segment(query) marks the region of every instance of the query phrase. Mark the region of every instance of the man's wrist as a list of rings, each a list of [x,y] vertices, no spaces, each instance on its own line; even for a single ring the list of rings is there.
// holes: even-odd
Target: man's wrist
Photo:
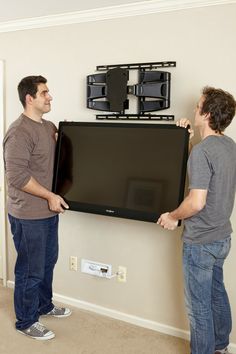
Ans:
[[[169,216],[175,221],[176,221],[180,220],[175,216],[174,210],[173,212],[169,212]]]
[[[48,202],[54,195],[54,193],[50,191],[47,191],[46,196],[45,194],[45,198]]]

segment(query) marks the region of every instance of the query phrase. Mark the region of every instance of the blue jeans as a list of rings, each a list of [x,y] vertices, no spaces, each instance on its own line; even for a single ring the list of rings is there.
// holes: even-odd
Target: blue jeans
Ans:
[[[213,242],[209,244],[194,244],[184,243],[183,250],[183,264],[185,287],[185,299],[190,323],[191,345],[191,354],[214,354],[215,350],[227,347],[229,343],[229,335],[232,329],[231,312],[230,305],[223,281],[223,264],[230,250],[231,242],[231,238],[229,237],[223,240]]]
[[[31,326],[33,323],[38,321],[39,316],[52,310],[54,306],[52,302],[52,292],[53,270],[58,257],[58,215],[49,218],[33,220],[19,219],[12,216],[8,215],[14,242],[17,253],[17,258],[15,268],[15,279],[14,302],[16,317],[16,329],[25,329]]]

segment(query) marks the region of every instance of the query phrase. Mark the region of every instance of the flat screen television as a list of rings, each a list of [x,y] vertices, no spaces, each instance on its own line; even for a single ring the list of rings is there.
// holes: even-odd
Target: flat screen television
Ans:
[[[161,213],[175,209],[183,201],[188,151],[189,134],[187,129],[178,127],[174,124],[110,122],[102,123],[72,122],[60,122],[56,151],[53,186],[53,191],[63,197],[68,204],[71,210],[146,221],[156,222]]]

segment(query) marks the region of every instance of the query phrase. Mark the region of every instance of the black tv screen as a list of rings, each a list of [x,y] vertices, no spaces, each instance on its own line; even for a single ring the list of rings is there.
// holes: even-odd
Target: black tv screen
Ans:
[[[68,204],[71,210],[155,222],[162,213],[175,209],[183,201],[189,136],[187,129],[171,124],[141,123],[110,123],[60,122],[57,142],[53,186],[53,191],[63,197]]]

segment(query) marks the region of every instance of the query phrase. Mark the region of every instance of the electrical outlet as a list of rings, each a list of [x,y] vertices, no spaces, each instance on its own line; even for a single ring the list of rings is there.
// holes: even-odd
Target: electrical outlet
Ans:
[[[123,266],[119,266],[118,269],[118,273],[117,280],[120,282],[126,282],[127,280],[127,268]]]
[[[75,271],[77,271],[77,257],[75,256],[70,256],[70,270]]]

